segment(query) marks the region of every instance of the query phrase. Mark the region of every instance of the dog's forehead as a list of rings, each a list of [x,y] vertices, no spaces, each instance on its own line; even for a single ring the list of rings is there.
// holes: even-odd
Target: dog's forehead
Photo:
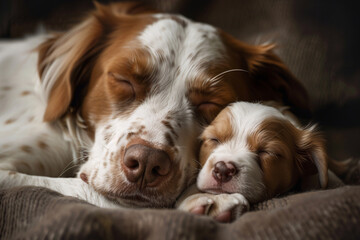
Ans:
[[[190,81],[206,70],[206,63],[216,62],[225,57],[225,48],[216,28],[206,24],[193,22],[183,16],[170,14],[154,14],[155,21],[144,29],[138,38],[142,44],[151,55],[153,64],[157,66],[160,73],[167,76],[167,78],[179,79]]]

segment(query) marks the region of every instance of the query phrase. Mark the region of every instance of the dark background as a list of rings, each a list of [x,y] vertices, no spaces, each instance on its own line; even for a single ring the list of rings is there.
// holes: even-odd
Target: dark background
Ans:
[[[223,29],[243,41],[254,44],[260,44],[266,42],[272,42],[278,44],[277,52],[307,89],[309,93],[313,112],[312,122],[317,123],[326,136],[329,155],[334,158],[340,160],[351,157],[360,158],[360,152],[360,42],[360,26],[359,7],[356,1],[344,0],[340,1],[332,0],[323,1],[317,0],[220,0],[149,0],[145,2],[162,11],[182,14],[194,20],[208,23]],[[84,17],[87,10],[92,9],[93,5],[92,1],[84,0],[0,0],[0,38],[19,38],[34,33],[41,22],[47,30],[65,30]],[[97,1],[103,3],[112,1]]]

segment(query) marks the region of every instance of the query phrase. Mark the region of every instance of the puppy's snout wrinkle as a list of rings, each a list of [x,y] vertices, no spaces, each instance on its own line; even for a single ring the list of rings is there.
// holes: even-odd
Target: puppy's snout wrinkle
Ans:
[[[127,148],[125,153],[124,158],[125,173],[126,177],[130,182],[138,184],[140,188],[147,187],[152,187],[156,186],[160,183],[159,178],[165,177],[169,175],[171,168],[171,161],[169,155],[165,151],[147,146],[140,144],[136,144]]]
[[[220,183],[225,183],[231,180],[231,179],[237,172],[238,171],[236,167],[230,162],[218,161],[214,166],[212,173],[215,180]]]

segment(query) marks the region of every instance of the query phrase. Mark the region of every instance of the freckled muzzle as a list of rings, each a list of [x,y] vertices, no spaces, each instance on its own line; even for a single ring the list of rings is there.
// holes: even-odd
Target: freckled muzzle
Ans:
[[[154,207],[156,208],[171,207],[185,186],[184,173],[180,169],[179,163],[176,159],[176,154],[172,152],[166,147],[155,146],[148,142],[137,138],[132,140],[126,147],[117,159],[122,167],[117,170],[124,173],[123,178],[119,176],[114,172],[113,179],[114,183],[111,191],[102,192],[107,196],[126,205],[142,207]]]

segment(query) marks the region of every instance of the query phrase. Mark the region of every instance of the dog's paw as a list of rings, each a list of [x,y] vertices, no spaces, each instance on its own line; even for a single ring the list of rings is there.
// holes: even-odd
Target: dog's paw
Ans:
[[[212,217],[221,222],[229,222],[237,218],[247,211],[249,210],[249,204],[243,195],[237,193],[229,194],[220,194],[216,195],[205,193],[197,193],[199,194],[192,195],[188,197],[179,205],[178,209],[200,215],[207,215]]]

